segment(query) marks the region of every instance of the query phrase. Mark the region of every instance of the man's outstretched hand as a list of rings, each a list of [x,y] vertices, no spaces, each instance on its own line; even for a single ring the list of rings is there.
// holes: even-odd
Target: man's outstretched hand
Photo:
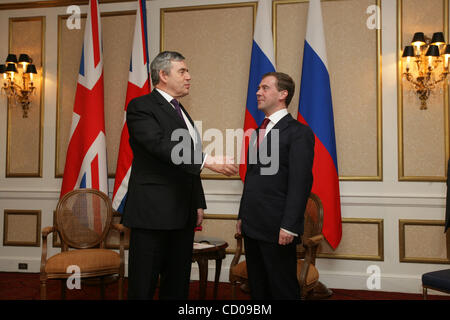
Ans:
[[[234,159],[233,157],[225,156],[214,156],[208,155],[205,163],[204,167],[209,169],[213,171],[224,175],[229,176],[237,175],[238,171],[238,166],[234,163]]]

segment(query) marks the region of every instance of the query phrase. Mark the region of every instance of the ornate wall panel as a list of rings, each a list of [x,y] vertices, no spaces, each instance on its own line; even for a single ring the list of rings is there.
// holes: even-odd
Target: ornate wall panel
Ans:
[[[446,236],[444,232],[444,221],[438,220],[399,220],[399,232],[400,262],[427,263],[433,263],[450,264],[450,237]]]
[[[404,46],[409,45],[415,32],[424,32],[426,36],[431,37],[434,32],[443,32],[448,39],[448,0],[429,0],[425,1],[415,0],[398,0],[398,123],[398,141],[399,181],[444,181],[446,176],[446,162],[449,156],[448,127],[448,90],[446,86],[434,91],[427,103],[428,110],[420,110],[420,100],[413,92],[409,83],[405,81],[402,75],[404,67],[401,62],[401,57]]]
[[[4,213],[3,246],[25,246],[38,247],[40,246],[41,224],[41,210],[5,210]]]
[[[23,118],[22,106],[12,103],[8,103],[8,119],[6,163],[6,177],[42,177],[43,124],[44,108],[43,100],[44,94],[44,84],[43,80],[45,71],[44,64],[45,17],[26,17],[24,18],[10,18],[9,23],[9,52],[18,55],[22,53],[28,54],[32,59],[38,73],[33,82],[36,88],[31,97],[31,104],[29,109],[27,118]]]
[[[367,22],[370,17],[366,12],[368,7],[377,5],[381,12],[380,1],[372,0],[355,0],[337,1],[322,1],[322,10],[327,51],[328,69],[330,74],[339,172],[340,180],[382,180],[382,140],[381,117],[381,30],[369,28]],[[306,22],[309,3],[304,0],[295,1],[274,1],[274,33],[276,48],[277,70],[291,75],[296,83],[296,92],[288,109],[294,117],[297,117],[302,65],[304,40],[306,33]]]
[[[324,258],[346,259],[359,260],[365,260],[384,261],[384,232],[383,227],[384,223],[382,219],[347,218],[342,218],[342,239],[337,249],[333,251],[333,250],[325,240],[322,243],[320,253],[317,257]]]

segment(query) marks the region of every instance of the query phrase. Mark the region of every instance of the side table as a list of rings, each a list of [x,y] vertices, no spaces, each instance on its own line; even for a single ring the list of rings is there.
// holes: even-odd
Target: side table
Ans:
[[[208,260],[216,260],[216,265],[214,287],[213,297],[216,299],[217,295],[218,284],[220,276],[222,261],[225,257],[225,250],[228,246],[227,242],[220,239],[204,237],[197,237],[194,239],[194,243],[197,243],[209,245],[204,247],[198,246],[196,249],[195,245],[193,249],[192,261],[198,263],[199,271],[199,299],[204,300],[206,296],[206,292],[208,273]]]

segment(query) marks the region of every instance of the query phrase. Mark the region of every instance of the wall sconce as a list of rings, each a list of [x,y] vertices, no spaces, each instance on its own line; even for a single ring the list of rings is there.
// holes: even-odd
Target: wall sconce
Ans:
[[[448,77],[449,69],[450,45],[446,44],[444,40],[444,36],[442,32],[437,32],[433,34],[432,39],[425,36],[423,32],[418,32],[414,34],[411,44],[406,46],[403,51],[402,58],[404,69],[403,75],[407,81],[411,83],[414,91],[421,101],[421,110],[427,109],[427,101],[432,91],[436,88],[438,84],[444,81]]]
[[[5,94],[10,102],[15,102],[16,105],[20,104],[22,106],[23,114],[23,118],[27,118],[31,100],[31,95],[34,91],[35,87],[33,84],[33,75],[37,73],[35,65],[32,63],[32,59],[26,54],[20,54],[19,60],[15,54],[8,54],[5,64],[0,64],[0,72],[3,76],[3,81],[2,94]],[[22,84],[18,84],[20,77]]]

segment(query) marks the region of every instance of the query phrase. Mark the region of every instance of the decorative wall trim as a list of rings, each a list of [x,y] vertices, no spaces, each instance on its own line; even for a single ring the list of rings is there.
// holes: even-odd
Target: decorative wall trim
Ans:
[[[12,246],[35,247],[40,247],[41,215],[41,210],[10,210],[8,209],[4,211],[3,239],[3,246]],[[35,234],[32,240],[28,241],[11,239],[12,235],[9,234],[15,231],[11,229],[11,225],[9,219],[12,216],[36,216]]]
[[[48,0],[46,1],[26,2],[18,3],[14,3],[0,4],[0,10],[29,9],[39,8],[37,9],[56,7],[75,5],[88,5],[89,0]],[[130,2],[136,0],[99,0],[99,4],[109,3],[113,3]]]
[[[39,128],[38,133],[39,137],[38,142],[39,140],[37,171],[33,172],[13,172],[11,168],[11,163],[14,159],[11,159],[12,149],[11,137],[12,125],[12,108],[8,101],[7,134],[6,161],[6,177],[42,177],[43,155],[43,136],[44,108],[45,68],[45,50],[46,20],[44,16],[38,16],[34,17],[27,17],[9,18],[9,39],[8,43],[9,52],[11,52],[13,43],[12,25],[14,22],[41,21],[41,42],[40,55],[41,65],[36,66],[39,73],[39,85],[40,89],[39,94],[39,102],[32,104],[31,108],[39,108]],[[16,52],[16,54],[20,54],[20,52]],[[30,121],[32,119],[25,119]]]
[[[164,51],[164,41],[165,21],[164,17],[165,13],[172,12],[195,11],[200,10],[223,9],[229,8],[248,7],[253,7],[254,9],[253,20],[254,18],[253,25],[255,23],[257,6],[257,2],[243,2],[241,3],[219,4],[205,5],[191,6],[181,7],[161,8],[160,13],[160,51]]]
[[[442,226],[442,233],[444,231],[445,220],[428,220],[406,219],[399,219],[399,262],[416,263],[441,264],[450,264],[450,237],[448,232],[446,236],[447,244],[447,259],[436,258],[416,257],[406,257],[405,226],[409,225],[426,226]]]
[[[355,218],[342,218],[342,225],[347,223],[352,224],[373,224],[377,225],[378,229],[378,235],[377,233],[378,241],[378,254],[376,255],[345,254],[320,253],[316,256],[319,258],[335,259],[354,260],[382,261],[384,261],[384,220],[382,219]]]
[[[383,181],[383,173],[382,136],[382,67],[381,63],[382,59],[381,50],[381,43],[382,39],[381,34],[381,27],[376,30],[376,89],[377,95],[376,110],[377,132],[377,176],[339,176],[339,181]],[[279,5],[299,3],[308,3],[310,0],[275,0],[272,4],[273,19],[272,24],[274,42],[275,58],[277,58],[277,10]],[[379,20],[381,23],[381,0],[375,0],[378,7],[380,16]],[[343,0],[322,0],[322,2],[330,2],[345,1]]]
[[[447,165],[446,161],[449,157],[449,104],[448,87],[447,82],[444,82],[444,107],[444,119],[445,151],[445,157],[443,165],[445,172],[445,176],[406,176],[404,172],[404,138],[403,133],[404,129],[403,120],[403,95],[402,72],[402,65],[400,62],[402,58],[403,28],[402,29],[403,4],[403,0],[397,0],[397,100],[398,150],[398,177],[399,181],[427,181],[431,182],[436,181],[446,181],[447,171]],[[443,30],[446,41],[448,41],[449,17],[449,5],[448,0],[443,0]]]
[[[435,208],[445,208],[445,195],[434,195],[414,194],[410,193],[406,194],[393,194],[389,195],[385,194],[368,193],[360,194],[348,193],[350,194],[341,194],[341,204],[344,206],[354,206],[393,207],[412,207]],[[26,189],[0,188],[0,199],[8,200],[12,199],[21,200],[53,200],[58,201],[60,193],[60,188],[28,188]],[[208,203],[213,202],[240,203],[242,192],[228,192],[221,193],[216,191],[214,192],[204,192]],[[108,195],[112,197],[112,192]]]

